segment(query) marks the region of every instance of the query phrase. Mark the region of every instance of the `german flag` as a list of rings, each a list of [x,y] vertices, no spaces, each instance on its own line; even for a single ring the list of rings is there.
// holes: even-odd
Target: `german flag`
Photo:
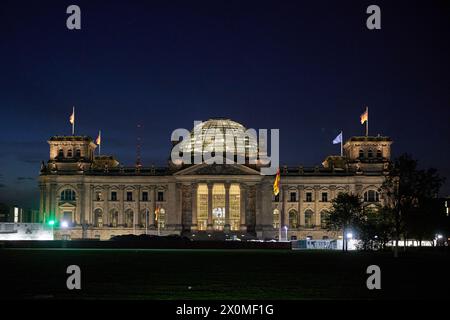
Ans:
[[[275,196],[279,194],[280,175],[280,171],[278,167],[273,187],[273,191]]]
[[[366,107],[366,109],[364,113],[362,114],[361,114],[360,118],[361,124],[364,124],[367,120],[368,122],[368,107]]]

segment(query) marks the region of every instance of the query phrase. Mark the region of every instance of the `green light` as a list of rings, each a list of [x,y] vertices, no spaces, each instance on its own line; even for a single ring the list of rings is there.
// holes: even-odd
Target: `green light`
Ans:
[[[48,220],[48,224],[52,226],[56,223],[55,222],[54,220],[50,220],[49,222]]]

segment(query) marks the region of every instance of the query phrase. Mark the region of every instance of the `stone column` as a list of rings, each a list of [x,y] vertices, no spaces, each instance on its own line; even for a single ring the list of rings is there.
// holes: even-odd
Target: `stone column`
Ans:
[[[87,211],[85,214],[86,223],[88,224],[92,224],[94,222],[93,215],[93,209],[94,211],[92,200],[92,186],[93,185],[89,184],[85,186],[87,191],[86,194]]]
[[[103,188],[104,198],[103,196],[104,202],[103,200],[104,204],[103,208],[104,208],[102,220],[103,220],[103,226],[109,226],[110,222],[110,215],[109,211],[110,211],[109,205],[109,201],[110,187],[108,186],[104,186]],[[95,190],[92,191],[95,192]]]
[[[328,188],[330,188],[330,197],[329,201],[332,201],[336,196],[336,186],[334,185],[332,185]]]
[[[229,231],[230,229],[230,188],[230,184],[231,183],[227,182],[225,184],[225,222],[224,231]]]
[[[303,227],[304,227],[305,223],[305,217],[303,207],[303,195],[304,187],[303,185],[299,185],[298,188],[298,212],[300,219],[300,226]]]
[[[319,195],[320,185],[315,185],[314,188],[314,206],[315,222],[315,226],[318,227],[320,226],[320,212],[318,212],[319,206]]]
[[[51,191],[50,192],[50,213],[51,219],[57,220],[55,219],[59,218],[57,216],[57,194],[57,184],[53,183],[52,183],[50,187]]]
[[[282,227],[289,226],[289,215],[287,211],[288,203],[287,204],[288,198],[288,186],[282,186],[282,211],[283,217],[282,222]]]
[[[244,232],[247,230],[246,219],[246,208],[247,200],[247,186],[243,184],[240,184],[240,230]]]
[[[118,220],[118,225],[122,227],[123,227],[125,223],[124,214],[125,216],[124,208],[125,192],[125,187],[124,185],[120,185],[118,195],[119,193],[119,201]]]
[[[145,221],[141,221],[141,203],[140,199],[141,195],[141,186],[139,185],[135,185],[136,192],[136,194],[137,192],[135,201],[136,203],[137,219],[134,220],[135,227],[140,227],[139,224],[143,224],[145,228]],[[136,217],[136,212],[135,215]]]
[[[77,187],[79,196],[77,199],[77,203],[76,216],[74,220],[74,225],[81,225],[83,222],[85,218],[85,189],[83,184],[78,184]]]
[[[192,207],[191,212],[191,231],[196,231],[198,230],[197,211],[197,199],[198,183],[193,183],[191,186]]]
[[[262,203],[262,184],[257,184],[254,186],[255,190],[255,228],[257,232],[258,232],[263,230],[263,224],[264,226],[261,208],[262,206],[261,201]],[[262,236],[262,233],[259,234],[257,233],[258,237]]]
[[[39,186],[40,190],[40,205],[38,221],[39,223],[44,222],[45,218],[45,186],[44,184],[40,184]]]
[[[207,184],[208,188],[208,215],[207,226],[208,230],[212,230],[213,226],[212,214],[213,196],[212,191],[213,193],[213,183],[209,183]]]
[[[149,197],[150,202],[149,217],[149,230],[150,228],[154,229],[155,228],[154,223],[155,225],[155,219],[156,201],[156,186],[151,186],[150,189],[150,199]]]

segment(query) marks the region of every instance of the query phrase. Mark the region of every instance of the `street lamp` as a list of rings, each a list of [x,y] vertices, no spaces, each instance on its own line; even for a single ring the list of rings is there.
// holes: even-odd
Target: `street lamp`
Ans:
[[[49,220],[48,223],[49,226],[50,224],[52,232],[52,237],[54,240],[54,230],[55,220],[51,219],[53,220]]]
[[[288,231],[288,227],[286,226],[284,226],[285,234],[285,240],[288,241],[288,237],[287,233]]]
[[[69,226],[68,222],[64,220],[64,221],[61,222],[61,228],[64,228],[65,229],[69,227]]]

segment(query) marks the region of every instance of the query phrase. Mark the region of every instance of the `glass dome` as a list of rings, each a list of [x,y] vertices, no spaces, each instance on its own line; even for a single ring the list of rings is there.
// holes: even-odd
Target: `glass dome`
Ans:
[[[227,153],[238,155],[245,158],[256,158],[258,150],[256,132],[252,130],[248,130],[241,124],[232,120],[224,118],[214,118],[200,123],[195,126],[191,132],[191,136],[190,141],[186,140],[181,142],[180,150],[184,153],[189,152],[193,155],[198,154],[203,154],[208,152],[224,153],[224,158]]]

